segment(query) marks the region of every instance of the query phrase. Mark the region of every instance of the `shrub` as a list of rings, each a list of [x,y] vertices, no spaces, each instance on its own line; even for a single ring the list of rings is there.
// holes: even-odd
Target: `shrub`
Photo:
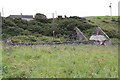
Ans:
[[[119,33],[117,31],[113,30],[104,30],[109,37],[112,38],[119,38],[120,39]]]
[[[108,23],[110,22],[104,20],[101,22]]]

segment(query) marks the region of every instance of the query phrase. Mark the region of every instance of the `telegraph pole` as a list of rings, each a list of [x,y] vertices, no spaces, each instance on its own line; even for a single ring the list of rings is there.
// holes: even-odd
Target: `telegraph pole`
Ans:
[[[4,11],[2,7],[2,17],[4,17]]]
[[[52,13],[53,19],[53,28],[54,26],[54,13]]]
[[[57,15],[57,11],[55,11],[56,19],[58,16]]]
[[[112,4],[111,2],[109,6],[110,8],[110,20],[112,20],[112,8],[111,4]]]
[[[54,40],[55,35],[54,26],[54,13],[52,13],[53,19],[52,23],[53,31],[53,42]]]

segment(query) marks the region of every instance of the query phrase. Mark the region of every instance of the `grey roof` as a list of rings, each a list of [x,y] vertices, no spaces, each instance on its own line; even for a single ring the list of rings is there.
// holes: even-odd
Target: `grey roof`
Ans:
[[[11,15],[8,17],[13,18],[33,18],[33,15]]]
[[[23,16],[19,15],[11,15],[8,17],[13,18],[21,18]]]
[[[22,15],[22,18],[33,18],[33,15]]]

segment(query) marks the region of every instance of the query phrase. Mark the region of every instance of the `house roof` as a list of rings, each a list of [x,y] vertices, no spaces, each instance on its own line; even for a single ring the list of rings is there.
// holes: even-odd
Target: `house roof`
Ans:
[[[21,15],[11,15],[8,17],[13,18],[21,18]]]
[[[33,15],[11,15],[8,17],[13,18],[33,18]]]
[[[22,18],[33,18],[33,15],[22,15]]]

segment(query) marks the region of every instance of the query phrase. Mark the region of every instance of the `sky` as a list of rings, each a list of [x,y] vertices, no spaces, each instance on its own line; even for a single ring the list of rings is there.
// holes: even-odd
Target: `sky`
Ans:
[[[40,13],[44,14],[49,18],[53,17],[52,16],[52,13],[56,14],[55,15],[55,17],[59,15],[65,16],[63,15],[65,15],[69,17],[70,16],[77,16],[81,17],[90,16],[107,16],[105,15],[109,16],[110,14],[110,10],[109,6],[111,2],[112,4],[112,15],[114,16],[118,16],[118,4],[119,0],[0,0],[0,11],[2,14],[2,16],[6,17],[10,15],[20,15],[22,13],[24,15],[35,15],[36,13]]]

